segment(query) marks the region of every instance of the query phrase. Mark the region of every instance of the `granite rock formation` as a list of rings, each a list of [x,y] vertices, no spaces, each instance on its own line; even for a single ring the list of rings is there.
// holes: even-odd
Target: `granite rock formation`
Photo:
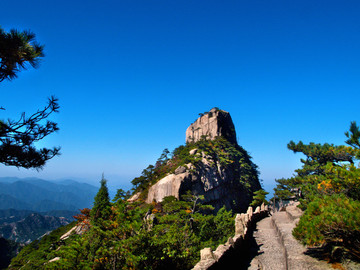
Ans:
[[[146,200],[147,203],[162,201],[165,196],[174,196],[179,199],[189,190],[196,195],[204,195],[205,199],[205,203],[213,205],[215,210],[219,210],[224,205],[227,209],[239,212],[246,210],[252,199],[253,192],[261,188],[258,178],[258,174],[256,165],[252,163],[251,158],[244,149],[237,144],[236,137],[235,128],[229,113],[218,109],[213,109],[207,114],[202,116],[198,119],[187,129],[186,134],[187,145],[189,148],[188,154],[195,161],[179,166],[174,170],[158,181],[149,188]],[[201,135],[207,135],[206,140],[210,148],[215,145],[220,141],[227,146],[218,147],[216,150],[208,152],[209,148],[205,149],[201,149],[201,140],[206,138]],[[235,152],[238,153],[234,155],[227,152]]]
[[[201,140],[202,136],[206,136],[207,139],[212,140],[219,136],[223,137],[232,143],[237,143],[236,136],[235,128],[231,117],[229,113],[225,111],[214,108],[207,113],[199,118],[187,128],[186,133],[186,143],[195,142]]]

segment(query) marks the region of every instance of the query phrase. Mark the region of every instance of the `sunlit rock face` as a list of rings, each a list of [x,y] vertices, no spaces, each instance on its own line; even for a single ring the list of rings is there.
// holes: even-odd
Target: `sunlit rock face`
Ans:
[[[225,111],[214,108],[207,113],[199,118],[187,128],[186,133],[186,143],[199,141],[203,136],[206,136],[206,139],[213,140],[216,136],[221,136],[225,138],[232,143],[237,143],[236,138],[236,134],[234,125],[231,117],[229,113]]]
[[[174,196],[178,199],[179,199],[180,193],[180,189],[182,184],[187,181],[189,177],[189,173],[185,172],[177,175],[175,174],[171,174],[163,178],[150,188],[146,202],[150,203],[153,201],[160,202],[164,198],[168,196]]]
[[[149,188],[146,200],[147,203],[160,202],[167,196],[173,196],[179,199],[188,191],[195,195],[204,195],[206,204],[211,204],[217,210],[224,206],[229,210],[231,209],[237,212],[245,211],[252,199],[252,193],[261,188],[258,178],[252,178],[246,183],[240,183],[241,171],[241,167],[247,162],[252,164],[250,160],[246,161],[233,160],[225,164],[221,162],[219,156],[209,156],[200,149],[191,149],[188,154],[197,158],[196,166],[190,163],[186,165],[178,167],[174,172],[167,175]],[[197,142],[205,137],[201,136],[206,135],[206,140],[212,140],[219,136],[223,137],[233,145],[237,147],[235,128],[229,113],[218,109],[212,109],[210,112],[198,118],[186,131],[186,139],[187,143]]]
[[[252,199],[251,194],[241,186],[233,184],[236,178],[233,166],[223,166],[216,160],[206,155],[197,165],[197,170],[192,170],[187,167],[185,172],[178,174],[170,174],[160,180],[155,184],[150,187],[146,201],[147,203],[156,202],[160,202],[167,196],[173,196],[179,199],[190,190],[192,194],[199,195],[204,195],[205,199],[205,204],[210,204],[217,210],[224,206],[229,210],[231,209],[237,212],[245,211]],[[260,189],[260,183],[256,181],[252,183],[249,183],[254,191]]]

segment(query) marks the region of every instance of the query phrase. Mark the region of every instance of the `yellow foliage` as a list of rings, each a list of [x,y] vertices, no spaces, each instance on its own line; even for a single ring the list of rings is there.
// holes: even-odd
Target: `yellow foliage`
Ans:
[[[328,191],[328,190],[333,188],[333,186],[331,182],[331,180],[326,180],[328,181],[323,180],[322,182],[318,184],[318,189],[321,190]]]

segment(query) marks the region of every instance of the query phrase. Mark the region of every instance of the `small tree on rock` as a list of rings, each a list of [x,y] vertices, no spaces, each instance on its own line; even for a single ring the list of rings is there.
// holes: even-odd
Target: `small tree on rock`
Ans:
[[[250,205],[254,207],[260,206],[262,203],[267,204],[268,204],[268,201],[266,199],[266,195],[270,194],[269,193],[262,189],[259,190],[254,192],[253,200],[251,204]]]

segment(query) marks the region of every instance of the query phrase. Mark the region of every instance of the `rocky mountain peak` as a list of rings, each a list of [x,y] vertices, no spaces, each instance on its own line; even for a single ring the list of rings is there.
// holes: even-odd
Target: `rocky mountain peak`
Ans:
[[[252,161],[247,151],[237,144],[235,128],[233,122],[229,113],[225,111],[215,108],[204,114],[200,114],[200,116],[194,123],[190,125],[186,132],[186,140],[187,144],[174,150],[174,156],[161,167],[155,168],[152,177],[143,176],[142,181],[149,179],[150,184],[146,190],[145,200],[147,203],[160,202],[167,196],[173,196],[178,199],[188,192],[197,195],[203,195],[206,204],[211,204],[217,212],[223,206],[229,209],[239,212],[246,210],[252,199],[253,192],[261,188],[258,178],[257,166]],[[156,170],[162,172],[158,178],[156,175]],[[136,196],[140,196],[140,193],[135,195],[131,200],[135,200]],[[202,141],[203,136],[206,136],[206,140]]]
[[[186,133],[186,143],[195,142],[199,141],[205,136],[207,140],[212,140],[219,136],[223,137],[227,140],[232,143],[237,143],[236,136],[235,128],[231,117],[229,112],[224,111],[217,108],[213,108],[208,112],[204,114],[200,114],[199,118],[187,128]]]

